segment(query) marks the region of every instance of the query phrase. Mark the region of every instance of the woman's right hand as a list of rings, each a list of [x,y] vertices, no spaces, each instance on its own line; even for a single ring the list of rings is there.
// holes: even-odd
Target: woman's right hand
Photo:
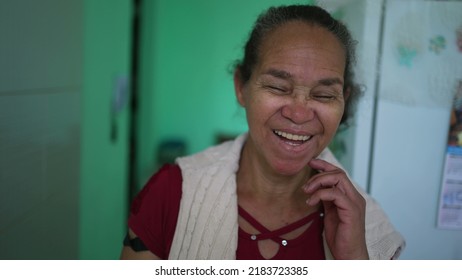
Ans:
[[[330,250],[335,259],[369,259],[365,238],[365,217],[366,201],[356,189],[343,170],[323,160],[318,159],[314,159],[309,162],[309,166],[314,169],[319,171],[319,173],[310,178],[304,188],[304,190],[310,197],[306,204],[313,206],[322,202],[325,212],[324,218],[325,238]]]

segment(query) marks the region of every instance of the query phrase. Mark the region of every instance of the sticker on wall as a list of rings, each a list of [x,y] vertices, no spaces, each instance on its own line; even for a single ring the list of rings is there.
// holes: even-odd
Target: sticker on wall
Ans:
[[[403,45],[398,45],[397,48],[399,64],[406,67],[411,68],[413,64],[413,60],[414,60],[418,53],[417,49]]]
[[[443,36],[439,35],[436,36],[430,39],[429,44],[429,50],[434,53],[436,54],[440,54],[446,47],[446,40]]]
[[[413,68],[416,61],[420,54],[421,54],[424,47],[423,42],[424,35],[426,33],[422,26],[420,15],[410,11],[403,15],[397,20],[393,21],[393,32],[391,33],[393,44],[394,52],[399,66],[403,66],[406,68]]]

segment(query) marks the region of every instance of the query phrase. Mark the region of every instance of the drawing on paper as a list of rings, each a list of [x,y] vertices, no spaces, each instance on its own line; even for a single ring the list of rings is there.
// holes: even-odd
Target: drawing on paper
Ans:
[[[414,58],[416,57],[418,52],[417,50],[407,46],[403,45],[398,45],[397,48],[398,53],[399,57],[398,57],[400,65],[405,66],[409,68],[411,68],[413,63]]]
[[[438,35],[430,39],[429,44],[429,50],[434,53],[436,54],[440,54],[446,47],[446,41],[445,37],[441,36],[442,35]]]

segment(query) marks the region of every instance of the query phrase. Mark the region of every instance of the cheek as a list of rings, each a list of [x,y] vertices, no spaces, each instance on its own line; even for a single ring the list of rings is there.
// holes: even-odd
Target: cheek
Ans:
[[[255,92],[253,98],[247,99],[247,105],[246,110],[249,122],[254,122],[263,123],[269,120],[278,110],[281,106],[281,100],[276,100],[278,99],[273,97]]]
[[[319,110],[318,113],[320,119],[323,124],[323,125],[326,130],[330,130],[330,133],[335,134],[336,131],[339,125],[343,115],[344,111],[344,107],[343,105],[335,106],[323,108],[323,110]]]

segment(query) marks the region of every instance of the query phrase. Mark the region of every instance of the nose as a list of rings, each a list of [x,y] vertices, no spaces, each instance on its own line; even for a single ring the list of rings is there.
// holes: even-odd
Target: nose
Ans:
[[[281,112],[282,116],[290,120],[296,124],[302,124],[307,122],[311,120],[315,117],[315,112],[314,107],[311,100],[308,100],[301,95],[297,95],[292,98],[290,102],[289,102],[283,107]]]

